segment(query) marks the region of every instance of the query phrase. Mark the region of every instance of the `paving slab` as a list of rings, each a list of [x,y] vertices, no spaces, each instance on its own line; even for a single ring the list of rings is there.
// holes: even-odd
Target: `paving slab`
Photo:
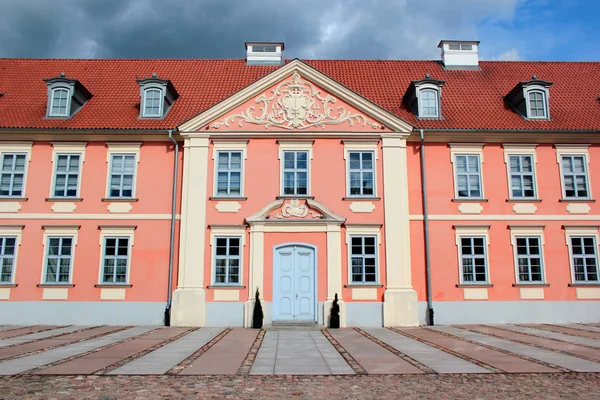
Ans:
[[[107,373],[109,375],[145,375],[164,374],[186,359],[224,330],[221,328],[200,328],[162,347]]]
[[[60,347],[40,353],[27,356],[6,361],[0,363],[0,375],[10,375],[19,374],[29,370],[41,367],[48,364],[54,363],[67,358],[77,356],[101,347],[119,342],[126,339],[146,333],[157,328],[152,326],[144,326],[131,328],[110,334],[97,338]]]
[[[532,373],[555,372],[558,370],[539,364],[524,359],[482,346],[475,345],[464,341],[457,338],[448,336],[441,333],[421,328],[407,328],[398,330],[418,338],[442,347],[506,372],[513,373]]]
[[[489,370],[433,347],[426,344],[384,328],[361,328],[366,332],[384,342],[392,347],[424,365],[439,373],[490,373],[493,372]]]
[[[350,367],[340,354],[320,331],[298,330],[300,331],[267,331],[262,344],[250,372],[251,375],[267,374],[306,375],[354,374],[354,370]]]
[[[353,329],[333,329],[328,331],[332,336],[369,374],[407,374],[424,373],[411,364],[397,356],[391,352],[375,343]]]
[[[207,351],[186,368],[179,372],[180,375],[232,375],[236,374],[247,355],[259,332],[258,330],[239,328],[234,328]]]
[[[542,346],[560,351],[567,352],[573,355],[590,358],[596,361],[600,361],[600,349],[594,349],[552,339],[544,338],[511,331],[508,331],[489,326],[473,325],[467,325],[463,326],[455,326],[462,329],[470,329],[485,334],[495,335],[508,340],[516,340],[534,345]]]
[[[576,329],[584,330],[592,332],[600,332],[600,327],[593,326],[582,324],[567,324],[564,326],[570,327]]]
[[[50,338],[22,344],[5,348],[0,348],[0,360],[5,360],[9,358],[16,357],[33,352],[73,343],[99,335],[113,332],[123,328],[116,326],[102,326],[96,328],[80,331],[54,338]]]
[[[571,328],[563,326],[551,325],[545,325],[541,324],[539,325],[525,324],[521,325],[537,329],[555,332],[561,333],[569,335],[582,337],[596,340],[600,340],[600,333],[595,332],[591,332],[578,329]]]
[[[89,328],[85,326],[68,326],[66,327],[49,330],[13,338],[0,340],[0,348],[3,347],[14,345],[47,338],[55,336],[78,331]]]
[[[473,341],[495,347],[516,354],[551,364],[574,371],[581,372],[600,372],[600,364],[559,353],[501,339],[452,327],[435,327],[434,329]]]
[[[55,329],[61,326],[39,325],[35,326],[31,326],[10,330],[0,332],[0,339],[4,339],[21,336],[30,334],[51,329]]]
[[[36,375],[63,375],[92,374],[137,354],[174,337],[179,335],[188,330],[188,328],[168,327],[160,328],[145,335],[133,339],[69,361],[58,365],[35,372]]]
[[[501,326],[502,328],[513,331],[523,333],[559,340],[575,344],[587,346],[596,348],[600,348],[600,342],[592,339],[555,332],[540,329],[532,328],[525,326],[506,324]]]

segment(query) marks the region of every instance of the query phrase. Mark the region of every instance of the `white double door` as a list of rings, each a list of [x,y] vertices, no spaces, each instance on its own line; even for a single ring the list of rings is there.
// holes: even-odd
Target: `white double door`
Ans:
[[[286,245],[275,248],[274,267],[274,294],[273,315],[275,321],[315,321],[315,312],[316,308],[315,295],[315,250],[311,247],[300,245]]]

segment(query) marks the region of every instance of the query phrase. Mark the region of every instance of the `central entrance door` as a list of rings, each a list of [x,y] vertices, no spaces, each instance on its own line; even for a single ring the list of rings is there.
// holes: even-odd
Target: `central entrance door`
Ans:
[[[315,299],[315,251],[311,246],[291,244],[276,247],[274,256],[274,314],[274,321],[315,321],[316,304]]]

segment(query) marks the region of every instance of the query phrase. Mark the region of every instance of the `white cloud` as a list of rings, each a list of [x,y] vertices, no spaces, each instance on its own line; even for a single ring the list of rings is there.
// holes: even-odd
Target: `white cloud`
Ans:
[[[492,58],[492,60],[501,61],[518,61],[522,59],[520,55],[518,50],[516,48],[512,48],[510,49],[505,51],[496,57]]]

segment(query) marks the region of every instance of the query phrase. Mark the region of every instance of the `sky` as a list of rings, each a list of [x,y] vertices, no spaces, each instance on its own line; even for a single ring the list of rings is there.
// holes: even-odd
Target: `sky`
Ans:
[[[439,59],[437,44],[441,39],[480,40],[480,59],[489,60],[600,61],[600,25],[597,21],[600,10],[600,0],[294,0],[0,0],[0,57],[47,58],[245,58],[244,41],[284,41],[286,49],[284,57],[307,59]]]

